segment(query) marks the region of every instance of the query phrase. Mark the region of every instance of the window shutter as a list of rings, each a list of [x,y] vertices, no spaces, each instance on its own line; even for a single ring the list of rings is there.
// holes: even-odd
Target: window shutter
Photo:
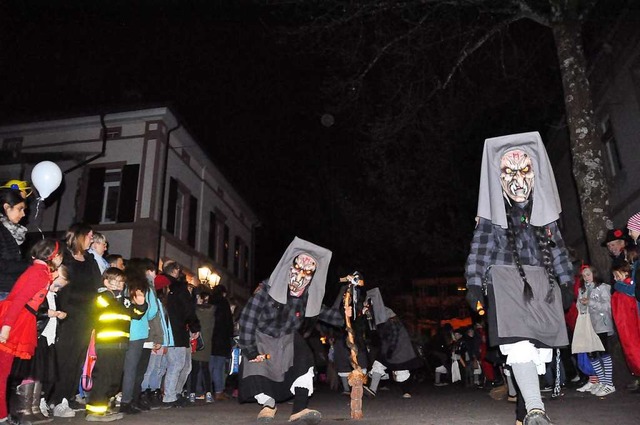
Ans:
[[[190,246],[195,247],[196,238],[197,218],[198,214],[197,210],[198,206],[198,200],[194,196],[190,196],[189,209],[189,217],[188,228],[187,241]]]
[[[170,178],[168,199],[167,212],[167,216],[166,229],[170,234],[175,234],[175,225],[176,211],[177,193],[178,187],[177,180],[173,178]]]
[[[103,204],[104,191],[105,167],[95,167],[89,169],[88,175],[87,192],[83,221],[88,224],[99,224],[101,217]]]
[[[125,165],[122,170],[118,207],[117,222],[133,222],[135,218],[135,209],[136,205],[138,184],[139,164],[133,164],[131,165]]]
[[[209,229],[208,250],[208,254],[209,258],[215,261],[216,259],[216,216],[214,212],[209,212]]]

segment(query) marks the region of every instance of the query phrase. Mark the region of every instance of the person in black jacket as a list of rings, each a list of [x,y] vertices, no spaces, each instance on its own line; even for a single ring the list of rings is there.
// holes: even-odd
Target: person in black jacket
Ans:
[[[189,402],[180,395],[191,371],[191,353],[190,340],[199,337],[200,324],[196,314],[195,307],[188,289],[187,283],[183,278],[179,279],[182,269],[178,263],[171,261],[164,264],[163,273],[170,282],[169,289],[166,300],[166,306],[174,338],[174,347],[168,347],[167,356],[168,365],[165,377],[163,402],[167,408],[174,406],[178,407],[185,406]]]
[[[97,264],[92,255],[87,252],[93,237],[93,232],[90,226],[78,223],[72,225],[66,233],[66,248],[63,261],[69,272],[69,284],[60,290],[58,294],[59,307],[67,313],[67,318],[59,324],[56,351],[65,355],[59,355],[56,360],[59,379],[56,383],[51,399],[51,403],[56,405],[53,410],[54,417],[75,417],[74,407],[76,407],[75,396],[78,392],[79,383],[88,345],[93,327],[92,312],[95,294],[102,283],[102,278]]]
[[[0,203],[2,207],[0,210],[0,231],[0,300],[4,300],[10,291],[18,277],[24,272],[29,264],[23,257],[21,253],[20,246],[24,242],[27,228],[19,224],[20,220],[25,216],[26,202],[19,190],[5,188],[0,190]]]
[[[214,390],[215,394],[214,397],[216,401],[222,401],[230,398],[224,393],[225,385],[225,368],[227,359],[231,358],[231,353],[233,333],[233,317],[231,311],[230,305],[226,298],[227,294],[226,286],[221,285],[214,287],[209,301],[215,306],[215,317],[214,326],[211,344],[211,361],[210,361]]]

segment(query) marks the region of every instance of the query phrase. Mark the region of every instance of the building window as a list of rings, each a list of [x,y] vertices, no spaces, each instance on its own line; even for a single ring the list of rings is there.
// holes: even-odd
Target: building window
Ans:
[[[189,200],[188,222],[187,231],[187,242],[190,246],[195,248],[196,244],[197,225],[198,209],[198,200],[193,195],[189,195]]]
[[[223,230],[223,249],[222,256],[223,254],[222,263],[223,267],[227,268],[229,264],[229,257],[230,239],[229,241],[230,235],[229,228],[225,223]]]
[[[216,261],[217,233],[217,227],[216,214],[213,212],[209,212],[209,226],[208,249],[208,255],[212,260]]]
[[[173,233],[178,239],[182,239],[182,231],[184,211],[185,195],[181,190],[177,190],[175,200],[175,213],[173,219]]]
[[[135,216],[135,209],[137,198],[139,164],[131,164],[119,168],[93,167],[88,170],[87,193],[85,204],[84,221],[90,224],[134,222]]]
[[[240,238],[236,236],[234,240],[234,251],[233,268],[233,272],[234,276],[239,277],[240,265],[241,242]]]
[[[611,177],[615,177],[622,169],[622,163],[621,163],[613,128],[610,118],[609,116],[601,123],[602,131],[602,142],[604,146],[605,155],[607,159],[608,167]]]
[[[104,183],[103,187],[104,193],[102,201],[102,209],[100,223],[116,223],[117,219],[118,201],[120,192],[121,170],[106,170],[105,173]]]
[[[167,213],[166,230],[180,240],[185,240],[190,246],[195,247],[195,243],[197,231],[197,198],[191,195],[184,186],[179,183],[177,179],[171,177],[169,183],[169,189],[167,209]]]
[[[242,277],[244,282],[248,282],[249,280],[249,248],[246,244],[244,247],[243,268],[243,275]]]

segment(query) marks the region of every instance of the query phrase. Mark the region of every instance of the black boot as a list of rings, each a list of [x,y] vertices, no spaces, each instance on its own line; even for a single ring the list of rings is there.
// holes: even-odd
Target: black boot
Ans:
[[[29,421],[34,425],[47,423],[53,421],[53,418],[48,418],[41,412],[40,407],[40,401],[42,390],[42,386],[41,382],[36,381],[33,385],[33,391],[31,401],[31,407],[29,415],[27,415]]]
[[[150,399],[152,408],[158,409],[159,408],[163,406],[163,397],[162,390],[158,389],[151,392]]]
[[[145,393],[144,392],[139,394],[134,402],[135,405],[139,410],[144,411],[149,411],[151,408],[150,404],[147,397]]]
[[[11,425],[32,425],[31,418],[31,410],[33,395],[33,390],[34,382],[25,384],[21,384],[16,387],[15,394],[11,397],[10,404],[10,413],[8,421]]]

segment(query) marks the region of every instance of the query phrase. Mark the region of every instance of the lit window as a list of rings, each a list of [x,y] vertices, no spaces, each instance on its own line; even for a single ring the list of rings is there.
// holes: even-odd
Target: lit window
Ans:
[[[102,201],[102,206],[101,223],[113,223],[117,222],[118,202],[120,191],[121,170],[106,170],[104,182],[104,193]]]

